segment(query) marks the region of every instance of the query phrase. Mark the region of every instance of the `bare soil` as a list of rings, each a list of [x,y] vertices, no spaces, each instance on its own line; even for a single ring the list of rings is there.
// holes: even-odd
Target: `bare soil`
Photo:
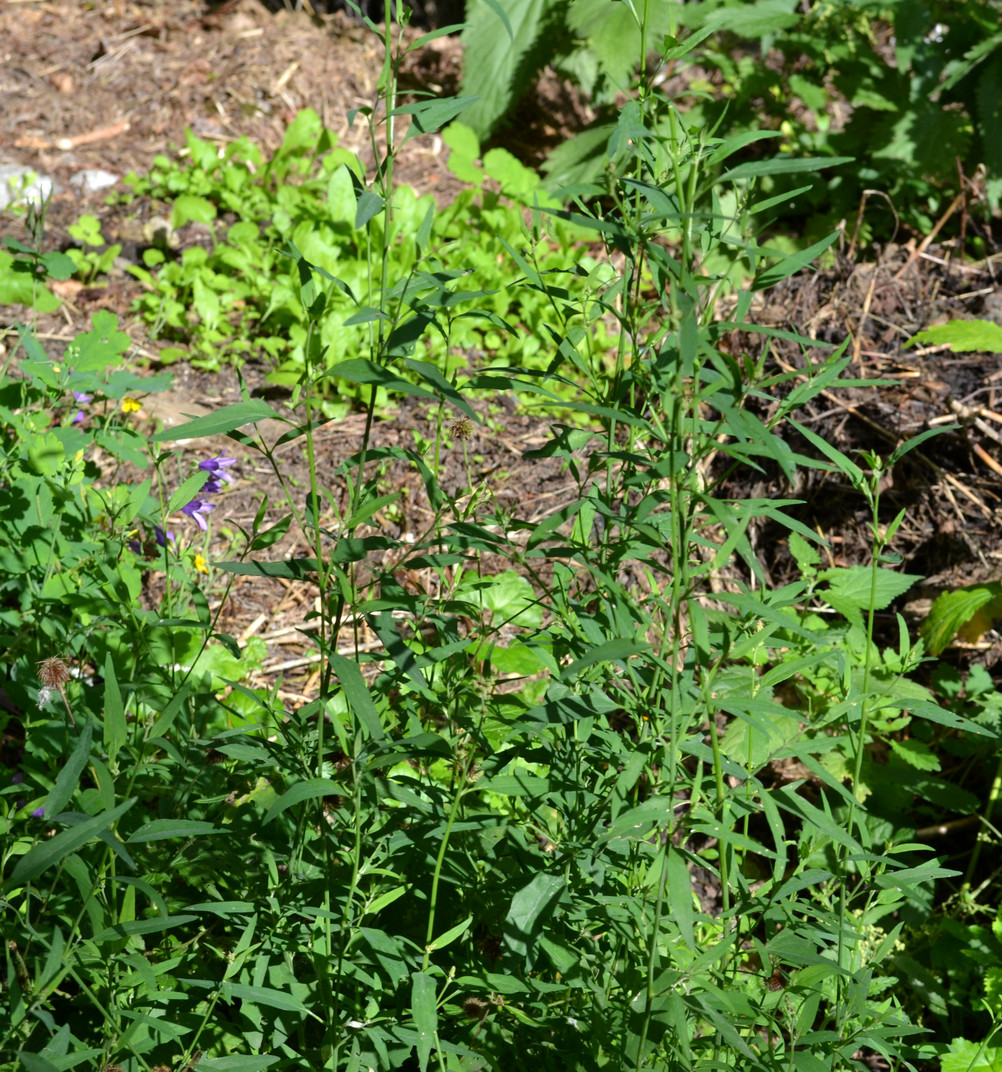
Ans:
[[[349,110],[376,105],[382,50],[365,28],[345,15],[311,17],[306,11],[270,11],[256,0],[211,4],[196,0],[8,0],[0,2],[0,162],[25,164],[55,178],[59,186],[47,220],[47,243],[54,249],[72,244],[67,228],[84,211],[99,217],[105,236],[134,254],[155,207],[140,200],[128,206],[105,204],[107,191],[84,196],[69,181],[83,169],[103,169],[119,176],[148,169],[155,155],[177,153],[187,128],[220,146],[244,134],[271,152],[300,107],[312,106],[345,146],[373,164],[363,125],[348,126]],[[821,394],[800,418],[841,450],[874,449],[882,454],[931,425],[958,422],[962,428],[927,443],[896,468],[884,487],[885,521],[907,506],[907,518],[895,543],[907,570],[929,578],[920,601],[943,587],[998,577],[1002,564],[998,522],[1002,495],[1002,368],[998,356],[904,347],[909,337],[930,324],[967,316],[1002,321],[995,255],[977,264],[962,262],[954,246],[913,236],[897,245],[860,254],[844,242],[833,268],[799,275],[772,291],[756,314],[758,323],[838,344],[850,336],[851,374],[877,384]],[[457,440],[445,457],[444,483],[451,489],[487,483],[496,499],[538,520],[575,498],[574,483],[555,461],[525,458],[546,436],[546,424],[496,398],[480,404],[484,421],[464,450]],[[281,677],[291,702],[307,698],[314,687],[312,653],[298,630],[316,595],[307,583],[238,578],[226,595],[220,627],[241,638],[261,634],[269,643],[268,675]],[[833,477],[814,476],[792,490],[774,474],[745,471],[732,478],[729,494],[801,497],[800,516],[829,539],[835,564],[866,561],[871,544],[863,502]],[[37,326],[55,354],[102,308],[113,310],[134,342],[136,363],[155,367],[156,349],[131,307],[140,285],[122,272],[99,287],[63,286],[63,309]],[[587,103],[550,76],[523,109],[514,151],[537,161],[544,147],[588,119]],[[223,530],[249,526],[262,497],[270,501],[272,522],[283,513],[276,477],[260,459],[246,453],[213,518],[218,557],[228,556]],[[234,372],[207,373],[175,365],[175,386],[166,396],[149,397],[146,418],[170,424],[240,399]],[[439,139],[433,136],[408,141],[398,168],[399,180],[446,201],[457,190]],[[462,62],[457,41],[445,37],[414,53],[405,74],[414,86],[455,91]],[[413,445],[416,435],[429,437],[438,415],[412,402],[374,422],[375,446]],[[358,449],[365,416],[359,413],[328,425],[318,434],[318,471],[329,474]],[[408,482],[401,513],[380,523],[401,546],[426,527],[428,513],[422,490],[401,467],[386,479]],[[779,583],[790,569],[777,533],[757,533],[764,563]],[[305,492],[310,480],[300,444],[280,449],[282,472]],[[777,343],[771,360],[781,367],[803,367],[803,356],[794,344]],[[735,331],[727,345],[735,353],[760,349],[761,339]],[[0,234],[24,238],[20,218],[0,212]],[[995,636],[988,634],[974,655],[991,666],[997,659]],[[290,535],[269,557],[310,553]],[[0,309],[0,347],[12,320],[11,310]],[[207,458],[227,442],[191,445]],[[260,369],[244,370],[251,387],[261,385]],[[266,427],[265,436],[277,440],[281,427]]]

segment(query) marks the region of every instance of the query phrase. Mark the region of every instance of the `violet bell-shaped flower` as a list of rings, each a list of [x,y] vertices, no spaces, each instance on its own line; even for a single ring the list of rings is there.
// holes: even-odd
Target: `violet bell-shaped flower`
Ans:
[[[224,481],[231,484],[234,480],[234,476],[228,471],[228,467],[236,463],[236,458],[224,457],[221,452],[216,457],[199,462],[198,468],[210,474],[209,480],[203,485],[202,493],[208,495],[220,493],[224,487]]]
[[[180,512],[194,520],[202,531],[207,531],[207,526],[206,515],[215,508],[215,505],[199,498],[195,498],[182,508]]]

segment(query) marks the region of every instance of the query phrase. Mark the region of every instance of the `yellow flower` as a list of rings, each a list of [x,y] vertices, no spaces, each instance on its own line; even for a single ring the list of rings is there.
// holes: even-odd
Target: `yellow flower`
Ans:
[[[208,574],[208,568],[206,560],[201,553],[197,553],[195,557],[194,563],[196,571],[203,573]]]
[[[121,411],[126,414],[137,412],[139,412],[142,408],[140,403],[134,399],[130,398],[124,398],[121,403]]]

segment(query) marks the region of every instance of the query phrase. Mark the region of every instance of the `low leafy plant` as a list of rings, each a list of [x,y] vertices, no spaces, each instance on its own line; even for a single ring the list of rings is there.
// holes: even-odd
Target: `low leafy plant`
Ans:
[[[430,196],[418,198],[408,186],[393,190],[393,232],[385,235],[382,197],[363,187],[363,169],[356,156],[338,148],[314,112],[306,109],[289,127],[282,146],[268,162],[245,138],[230,144],[221,157],[213,146],[188,133],[189,163],[181,167],[160,156],[147,178],[130,177],[133,194],[169,199],[174,230],[194,222],[208,229],[211,244],[188,246],[175,261],[157,247],[144,252],[145,267],[132,270],[150,291],[138,304],[149,322],[160,324],[167,337],[189,344],[192,364],[207,369],[256,355],[271,364],[270,382],[291,385],[300,381],[306,364],[322,351],[331,364],[367,349],[374,317],[388,322],[387,343],[394,355],[420,354],[448,373],[467,366],[466,354],[491,351],[531,368],[544,365],[546,294],[512,288],[517,279],[505,249],[526,241],[519,217],[510,206],[545,205],[536,176],[503,150],[492,150],[479,165],[480,145],[466,129],[452,125],[443,136],[452,149],[450,168],[471,186],[440,211]],[[292,249],[337,281],[311,336],[299,299]],[[538,225],[528,254],[543,273],[564,265],[581,230],[557,220],[544,233]],[[581,306],[579,318],[593,317],[589,273],[595,266],[586,254],[563,278]],[[390,255],[383,274],[373,275],[373,251],[385,247]],[[167,347],[159,356],[169,362],[187,353],[182,347]],[[341,397],[357,397],[358,389],[341,382]],[[219,214],[234,221],[223,229],[215,223]]]
[[[76,274],[87,284],[94,282],[99,276],[107,274],[122,250],[121,244],[106,245],[101,234],[99,221],[92,215],[84,215],[68,228],[69,235],[82,244],[79,248],[71,248],[66,251],[66,256],[73,262]]]

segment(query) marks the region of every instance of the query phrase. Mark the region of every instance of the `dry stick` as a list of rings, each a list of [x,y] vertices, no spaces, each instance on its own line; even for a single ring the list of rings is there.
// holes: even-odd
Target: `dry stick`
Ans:
[[[884,197],[888,203],[895,220],[895,228],[891,238],[892,243],[899,229],[900,223],[893,201],[885,191],[874,189],[865,189],[862,194],[855,227],[846,255],[852,260],[854,255],[856,243],[861,226],[866,202],[869,196],[874,194]]]
[[[895,281],[899,281],[907,270],[912,266],[928,247],[953,213],[964,203],[965,196],[963,191],[955,197],[955,198],[944,214],[926,237],[910,255],[906,262],[893,277]]]
[[[860,360],[864,326],[868,318],[876,281],[876,271],[871,277],[864,301],[858,329],[853,342],[853,361],[856,362],[861,376],[865,376],[865,370]]]

